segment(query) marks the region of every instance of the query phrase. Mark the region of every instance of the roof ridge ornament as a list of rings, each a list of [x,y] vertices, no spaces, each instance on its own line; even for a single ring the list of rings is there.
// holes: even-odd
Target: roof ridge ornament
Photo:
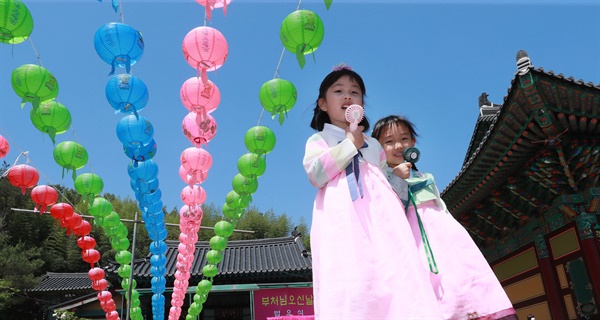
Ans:
[[[516,56],[517,63],[518,74],[522,76],[526,74],[529,70],[533,66],[526,51],[524,50],[519,50]]]

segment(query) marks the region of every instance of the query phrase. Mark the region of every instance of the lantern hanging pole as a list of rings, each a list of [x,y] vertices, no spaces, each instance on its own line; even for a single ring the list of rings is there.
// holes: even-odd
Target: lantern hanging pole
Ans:
[[[19,212],[28,212],[39,213],[39,211],[29,209],[11,208],[11,210]],[[256,231],[239,229],[234,229],[234,232],[252,234],[256,233],[254,232]],[[213,230],[214,230],[214,227],[203,226],[199,226],[200,229]],[[165,223],[166,226],[178,227],[180,226],[179,224],[169,223]],[[95,217],[87,215],[79,214],[83,217],[81,218],[95,219]],[[134,220],[124,219],[120,219],[120,221],[125,222],[135,222]],[[136,222],[145,224],[145,222],[143,221]],[[47,214],[51,214],[48,212],[44,213]]]

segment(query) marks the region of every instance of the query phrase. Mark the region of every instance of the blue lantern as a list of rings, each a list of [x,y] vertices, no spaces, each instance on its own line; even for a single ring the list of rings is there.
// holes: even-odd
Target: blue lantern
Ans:
[[[96,31],[94,38],[94,46],[97,53],[101,59],[112,66],[110,74],[114,74],[115,67],[125,68],[128,74],[132,66],[142,57],[144,49],[144,44],[142,36],[140,32],[129,26],[121,23],[111,22],[103,26]]]
[[[142,146],[149,144],[153,138],[154,130],[151,123],[143,117],[137,117],[134,115],[130,115],[122,118],[117,124],[116,133],[119,139],[125,147],[133,147],[133,154],[137,157]]]
[[[133,113],[138,118],[138,112],[142,110],[147,104],[149,97],[147,88],[144,82],[140,79],[134,76],[127,74],[119,74],[113,76],[108,82],[105,89],[106,98],[116,113],[123,112],[121,113],[129,114]]]
[[[158,165],[152,160],[148,160],[140,163],[137,167],[134,167],[132,162],[129,163],[127,170],[130,178],[139,182],[147,182],[156,179],[158,175]]]
[[[127,156],[134,161],[134,166],[137,166],[139,161],[143,161],[148,160],[153,158],[156,153],[157,149],[157,145],[153,138],[153,140],[150,143],[142,146],[141,147],[123,146],[124,151]]]
[[[159,185],[159,180],[155,179],[148,181],[141,182],[136,179],[131,179],[130,182],[131,189],[136,193],[139,194],[153,193],[154,192],[158,189]]]

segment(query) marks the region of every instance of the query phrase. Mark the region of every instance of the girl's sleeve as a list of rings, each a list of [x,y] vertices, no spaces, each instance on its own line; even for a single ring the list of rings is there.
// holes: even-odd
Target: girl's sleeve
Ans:
[[[310,181],[312,185],[318,188],[322,188],[331,180],[343,171],[348,165],[352,159],[358,152],[351,140],[345,139],[335,146],[330,147],[320,134],[317,133],[310,137],[306,144],[305,155],[303,161],[303,165]]]

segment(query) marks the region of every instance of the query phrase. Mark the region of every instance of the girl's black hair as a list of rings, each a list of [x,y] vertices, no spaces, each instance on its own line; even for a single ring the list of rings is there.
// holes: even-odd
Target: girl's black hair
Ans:
[[[322,131],[325,123],[332,123],[327,113],[319,108],[319,101],[321,98],[325,98],[327,91],[337,80],[343,76],[349,76],[352,81],[356,82],[362,91],[363,101],[366,96],[366,89],[363,80],[359,74],[352,70],[348,69],[342,69],[333,71],[326,76],[321,83],[319,90],[319,95],[315,103],[314,114],[309,127],[318,131]],[[369,122],[366,115],[359,124],[359,125],[364,127],[363,132],[367,132],[370,126]]]
[[[419,136],[416,131],[416,126],[409,120],[402,116],[391,115],[381,119],[377,121],[371,134],[372,137],[378,140],[381,136],[383,130],[391,127],[395,125],[400,125],[405,127],[409,131],[411,138],[415,139]],[[413,169],[418,170],[415,164],[413,162]]]

